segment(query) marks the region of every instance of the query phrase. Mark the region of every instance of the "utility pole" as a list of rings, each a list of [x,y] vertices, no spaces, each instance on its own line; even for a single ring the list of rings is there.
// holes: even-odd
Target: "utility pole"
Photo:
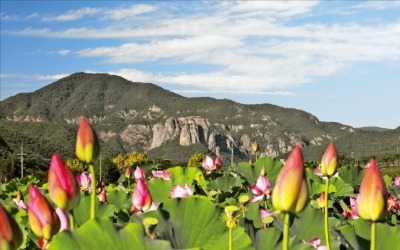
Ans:
[[[23,152],[23,143],[21,143],[21,148],[20,146],[21,150],[21,153],[16,155],[20,156],[21,168],[21,178],[23,178],[23,168],[24,156],[25,154]]]

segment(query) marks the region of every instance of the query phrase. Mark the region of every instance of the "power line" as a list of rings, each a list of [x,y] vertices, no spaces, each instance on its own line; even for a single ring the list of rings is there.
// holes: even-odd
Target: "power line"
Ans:
[[[20,156],[21,168],[21,178],[23,178],[23,168],[24,156],[25,154],[23,152],[23,143],[21,143],[21,148],[20,146],[21,152],[21,153],[16,155]]]

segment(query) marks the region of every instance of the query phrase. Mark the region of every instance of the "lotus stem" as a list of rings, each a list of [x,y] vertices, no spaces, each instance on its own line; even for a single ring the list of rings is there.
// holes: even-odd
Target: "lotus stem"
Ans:
[[[325,234],[326,246],[328,250],[330,250],[331,249],[330,244],[330,234],[329,230],[328,211],[328,203],[329,185],[329,175],[326,180],[325,186],[325,190],[324,209],[324,226]]]
[[[371,237],[370,246],[370,250],[375,250],[376,248],[376,222],[373,221],[371,224]]]
[[[91,195],[91,204],[90,215],[90,219],[94,219],[95,218],[95,214],[96,196],[96,180],[94,168],[93,164],[90,164],[89,167],[89,171],[91,175],[92,180],[91,181],[91,190],[92,188]]]
[[[229,228],[229,250],[232,250],[232,228]]]
[[[290,217],[290,213],[286,212],[282,215],[284,216],[283,240],[283,245],[282,249],[284,250],[288,250],[289,248],[289,229]]]
[[[74,221],[73,212],[72,211],[68,213],[69,215],[70,229],[70,230],[74,230]]]

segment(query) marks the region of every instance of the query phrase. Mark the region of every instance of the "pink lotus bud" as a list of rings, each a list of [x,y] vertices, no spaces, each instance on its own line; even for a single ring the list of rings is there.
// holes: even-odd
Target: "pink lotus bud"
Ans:
[[[136,213],[140,211],[145,211],[149,210],[152,204],[152,198],[150,193],[143,179],[139,178],[136,180],[137,184],[133,192],[132,197],[132,203],[133,205],[131,209],[131,213]]]
[[[39,237],[44,239],[49,240],[59,231],[60,227],[60,222],[58,217],[56,213],[49,203],[39,190],[35,186],[31,184],[29,187],[29,202],[28,217],[31,228],[34,233]]]
[[[251,165],[253,165],[253,163],[254,163],[252,159],[250,158],[248,163]]]
[[[388,195],[385,183],[378,167],[374,159],[370,158],[369,167],[366,171],[360,186],[359,194],[357,198],[357,206],[360,217],[364,219],[369,220],[374,222],[384,220],[387,213],[388,201]]]
[[[99,201],[103,203],[107,203],[107,196],[106,198],[107,193],[105,189],[102,189],[102,191],[100,191],[100,194],[98,196]]]
[[[276,184],[273,190],[272,197],[272,201],[273,205],[277,210],[282,212],[297,213],[303,210],[305,206],[308,199],[308,189],[305,174],[301,149],[297,144],[291,153],[288,158],[280,172],[276,180]]]
[[[130,167],[129,166],[126,168],[125,175],[126,178],[130,178],[132,176],[132,172]]]
[[[170,192],[170,198],[185,198],[190,196],[193,195],[193,192],[191,187],[186,183],[182,187],[178,185],[174,185],[172,190]]]
[[[153,177],[157,178],[161,178],[165,180],[169,180],[171,175],[167,170],[160,171],[152,170],[152,173]]]
[[[145,174],[143,170],[138,166],[137,166],[135,171],[134,172],[135,179],[143,179],[144,181],[145,177]]]
[[[0,205],[0,249],[8,249],[15,250],[19,248],[19,247],[22,243],[23,239],[23,235],[21,230],[19,226],[12,216],[5,210],[1,204]]]
[[[57,206],[62,209],[68,211],[75,207],[79,203],[80,199],[80,190],[77,182],[73,174],[69,168],[68,168],[57,154],[53,154],[51,158],[50,166],[48,174],[49,193],[50,197]]]
[[[87,163],[93,163],[97,158],[99,154],[100,148],[99,142],[96,134],[94,130],[89,123],[86,117],[82,116],[80,120],[80,124],[77,135],[76,146],[76,156],[81,160]]]
[[[331,176],[336,172],[337,164],[337,154],[335,146],[333,142],[330,142],[322,158],[321,165],[321,171],[324,176]]]
[[[84,172],[81,174],[76,176],[76,179],[79,186],[82,191],[86,191],[90,192],[91,190],[91,175],[86,172]]]

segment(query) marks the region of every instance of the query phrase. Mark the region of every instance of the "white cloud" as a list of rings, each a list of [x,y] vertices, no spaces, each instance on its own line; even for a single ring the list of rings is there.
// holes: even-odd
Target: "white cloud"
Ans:
[[[81,19],[87,15],[92,15],[100,12],[100,8],[94,8],[86,7],[84,8],[83,8],[75,10],[70,10],[63,14],[57,16],[53,16],[45,17],[42,19],[44,22],[57,21],[72,21],[76,20]]]
[[[138,4],[125,8],[119,8],[110,10],[106,10],[103,14],[106,19],[120,20],[125,19],[123,20],[129,19],[138,15],[147,14],[145,13],[153,12],[157,10],[157,7],[152,5],[142,4]]]

